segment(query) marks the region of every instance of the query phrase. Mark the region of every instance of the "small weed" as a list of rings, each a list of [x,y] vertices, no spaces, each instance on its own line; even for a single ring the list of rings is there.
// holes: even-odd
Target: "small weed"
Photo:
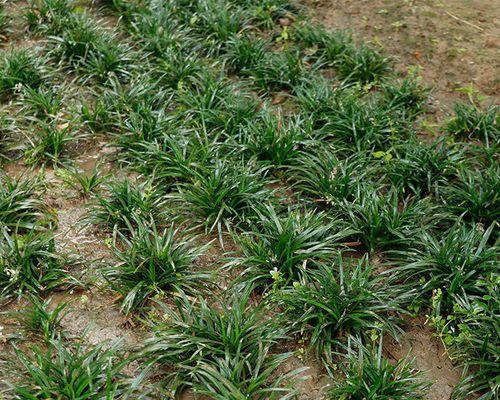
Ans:
[[[65,184],[80,193],[81,197],[87,197],[94,193],[107,179],[107,176],[103,175],[100,171],[97,164],[96,164],[93,169],[89,172],[77,169],[73,170],[59,170],[58,172]]]

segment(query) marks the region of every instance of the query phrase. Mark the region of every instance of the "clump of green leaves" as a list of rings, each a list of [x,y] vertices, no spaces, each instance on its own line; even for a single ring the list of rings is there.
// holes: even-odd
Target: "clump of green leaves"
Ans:
[[[311,125],[308,121],[300,118],[284,117],[280,114],[276,115],[266,110],[259,118],[249,123],[242,131],[237,140],[244,151],[250,155],[254,155],[259,160],[276,167],[281,167],[287,164],[295,157],[297,157],[301,149],[311,146],[315,143]]]
[[[156,221],[160,221],[164,219],[166,210],[165,208],[166,200],[164,195],[157,186],[150,181],[138,182],[134,183],[127,179],[115,182],[105,185],[105,193],[96,196],[96,201],[89,213],[88,220],[92,223],[106,227],[110,229],[127,230],[136,225],[137,221],[149,221],[151,218]]]
[[[284,386],[287,377],[276,378],[275,374],[280,364],[290,357],[289,353],[282,354],[273,352],[277,343],[285,337],[285,331],[270,320],[263,319],[262,308],[250,306],[250,291],[242,292],[215,306],[209,306],[205,300],[201,299],[191,302],[186,297],[176,298],[176,310],[166,308],[166,322],[156,326],[154,336],[147,341],[142,353],[146,360],[167,366],[166,377],[174,393],[181,394],[185,386],[193,388],[197,393],[204,394],[217,399],[234,398],[276,399],[291,392],[291,388]]]
[[[388,191],[377,190],[372,187],[365,187],[360,193],[359,197],[352,202],[344,202],[342,208],[346,214],[346,220],[355,232],[354,236],[371,252],[379,250],[393,249],[397,247],[410,245],[423,230],[429,228],[439,220],[438,215],[434,214],[432,223],[430,218],[432,207],[428,199],[418,199],[410,197],[402,197],[395,188]]]
[[[295,281],[301,281],[322,262],[331,261],[339,251],[342,241],[349,235],[350,231],[345,229],[339,221],[332,220],[325,214],[312,211],[297,209],[289,209],[282,213],[278,213],[274,207],[267,206],[258,211],[258,218],[250,224],[248,231],[234,236],[236,242],[240,247],[243,253],[243,257],[235,259],[230,263],[244,267],[243,279],[247,282],[272,283],[277,286]]]
[[[114,265],[105,269],[104,274],[111,286],[123,296],[122,308],[126,313],[142,308],[149,299],[155,298],[162,298],[164,294],[171,291],[192,293],[208,278],[208,274],[197,270],[195,263],[197,258],[203,254],[208,246],[196,246],[196,237],[191,235],[183,235],[172,225],[164,229],[158,228],[155,223],[145,223],[139,222],[136,228],[130,229],[130,238],[122,234],[118,234],[120,241],[113,249],[118,262]]]
[[[464,218],[468,221],[482,223],[486,225],[490,225],[498,220],[500,216],[500,168],[495,164],[480,170],[465,167],[461,168],[458,174],[458,179],[447,186],[443,188],[443,199],[449,211]]]
[[[17,232],[11,234],[3,230],[0,239],[0,300],[3,301],[18,297],[25,293],[36,295],[47,292],[63,285],[75,283],[74,279],[70,277],[66,268],[70,262],[69,257],[56,250],[54,234],[51,230],[38,231],[32,230],[25,234]]]
[[[309,339],[310,345],[323,360],[327,367],[332,367],[333,360],[332,355],[334,350],[342,341],[342,336],[346,334],[367,336],[372,335],[378,336],[382,332],[387,332],[394,335],[396,331],[394,313],[400,311],[404,299],[410,292],[405,294],[394,286],[390,286],[382,282],[381,276],[376,274],[366,257],[357,261],[352,260],[346,266],[339,257],[339,264],[328,263],[314,271],[309,272],[310,280],[285,287],[278,295],[279,300],[289,317],[293,327]]]
[[[498,106],[493,105],[482,111],[475,103],[466,104],[464,103],[457,103],[454,108],[455,115],[448,123],[446,127],[446,131],[451,134],[462,138],[477,139],[484,142],[488,146],[497,144],[500,138],[500,126],[499,121]]]
[[[68,144],[76,141],[79,137],[78,132],[71,121],[55,119],[47,122],[43,120],[35,120],[35,122],[31,127],[31,135],[25,135],[27,144],[25,146],[25,156],[28,163],[33,164],[38,162],[43,163],[49,162],[53,164],[60,164],[67,161],[67,150]]]
[[[368,160],[363,156],[355,155],[345,158],[333,151],[328,149],[319,149],[316,151],[308,151],[300,152],[296,158],[292,160],[287,170],[289,178],[293,182],[293,187],[298,189],[304,194],[311,197],[314,202],[322,203],[329,206],[336,205],[345,201],[352,201],[359,196],[359,192],[369,172]]]
[[[213,165],[204,166],[197,169],[192,169],[192,176],[189,181],[178,185],[179,193],[173,196],[181,202],[183,208],[185,204],[189,205],[189,210],[209,232],[216,229],[221,236],[223,227],[229,228],[231,225],[238,224],[255,215],[255,209],[270,199],[271,191],[265,187],[265,169],[257,170],[250,165],[246,165],[241,162],[233,162],[229,160],[218,159]]]
[[[20,322],[23,328],[29,333],[33,335],[42,337],[46,342],[57,337],[57,336],[61,336],[61,324],[64,317],[66,316],[68,303],[66,302],[61,302],[53,307],[51,299],[42,300],[36,296],[31,296],[29,299],[30,303],[28,307],[17,313],[15,315]]]
[[[414,400],[423,399],[430,384],[424,381],[422,374],[412,366],[412,360],[405,358],[393,363],[382,355],[382,339],[377,348],[375,344],[364,345],[357,339],[350,339],[346,354],[341,356],[340,368],[344,377],[338,379],[328,393],[329,398],[334,400],[343,398],[357,400],[372,398],[398,400]]]
[[[439,296],[435,298],[433,305],[436,313],[440,315],[452,312],[456,296],[479,297],[486,296],[484,288],[477,283],[493,274],[500,254],[497,247],[489,244],[495,226],[491,225],[486,231],[477,226],[471,227],[461,223],[457,223],[445,234],[440,233],[438,237],[434,234],[422,230],[417,247],[402,253],[401,265],[395,268],[393,272],[393,278],[412,283],[423,298],[428,298],[434,292],[439,291]]]
[[[3,54],[0,60],[0,96],[4,98],[12,97],[17,91],[21,91],[22,87],[28,87],[35,89],[41,86],[44,80],[45,74],[42,67],[43,63],[43,59],[26,50],[12,50]]]
[[[125,379],[124,369],[128,362],[119,352],[117,344],[105,349],[103,344],[87,348],[81,341],[75,344],[65,343],[61,338],[49,340],[46,348],[31,346],[28,353],[18,349],[16,353],[26,372],[22,376],[22,383],[12,385],[17,398],[24,399],[50,399],[61,397],[71,399],[83,398],[96,400],[101,398],[114,399],[122,398],[128,390],[129,384]]]
[[[39,180],[35,179],[19,179],[11,178],[7,175],[0,175],[0,227],[7,227],[10,229],[33,229],[36,223],[43,215],[43,204],[39,197],[39,193],[42,188]]]

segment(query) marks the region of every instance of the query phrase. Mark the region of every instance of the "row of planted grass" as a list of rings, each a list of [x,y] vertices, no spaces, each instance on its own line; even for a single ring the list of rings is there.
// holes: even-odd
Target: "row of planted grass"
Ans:
[[[375,395],[387,398],[421,398],[426,386],[406,360],[394,366],[382,357],[382,335],[398,335],[402,315],[424,307],[446,343],[466,366],[466,373],[454,396],[461,398],[475,392],[492,399],[498,391],[495,321],[497,313],[498,212],[497,113],[495,106],[483,111],[474,103],[457,106],[455,117],[442,129],[443,137],[429,144],[418,136],[418,117],[424,111],[426,92],[413,75],[403,80],[385,79],[390,63],[374,49],[357,43],[344,32],[332,32],[301,20],[298,8],[284,1],[242,2],[102,2],[106,10],[121,16],[121,26],[115,30],[98,27],[93,14],[64,0],[33,1],[25,15],[33,34],[47,40],[40,52],[6,51],[0,81],[2,96],[20,115],[14,119],[23,136],[5,119],[5,153],[8,158],[21,150],[28,162],[62,164],[71,158],[70,142],[104,134],[117,150],[116,162],[150,178],[111,182],[93,198],[87,220],[113,232],[116,264],[103,268],[103,276],[123,298],[122,311],[142,314],[173,294],[180,299],[161,316],[152,317],[153,336],[134,356],[142,361],[144,375],[158,364],[166,366],[159,379],[165,389],[179,394],[187,387],[213,398],[293,398],[292,377],[278,368],[292,353],[279,353],[283,343],[301,337],[323,362],[333,380],[330,398],[361,398]],[[0,216],[5,232],[2,242],[2,297],[9,300],[23,293],[44,294],[57,285],[75,283],[68,273],[68,260],[56,251],[50,219],[45,217],[30,182],[3,180]],[[31,381],[14,389],[21,398],[67,396],[77,389],[89,398],[122,397],[126,384],[112,350],[102,353],[99,348],[87,350],[60,336],[59,328],[45,336],[47,348],[33,350],[38,368],[27,368]],[[225,269],[241,272],[219,305],[196,298],[217,286],[214,276],[196,263],[207,248],[199,244],[202,232],[215,233],[220,244],[235,242],[238,252],[226,254]],[[97,170],[88,178],[72,172],[66,180],[89,195],[103,182]],[[55,371],[73,362],[81,380],[74,384]],[[278,17],[297,21],[285,28],[275,28]],[[273,104],[277,90],[287,97],[282,107]],[[370,255],[380,254],[384,266],[374,266]],[[38,233],[27,234],[28,223],[41,227]],[[251,293],[261,299],[259,306],[250,301]],[[60,85],[61,73],[73,81]],[[51,352],[66,354],[53,362]],[[29,360],[31,353],[19,353],[21,360]],[[347,379],[338,378],[337,364]],[[35,318],[50,318],[34,311]],[[456,142],[469,137],[473,142]]]

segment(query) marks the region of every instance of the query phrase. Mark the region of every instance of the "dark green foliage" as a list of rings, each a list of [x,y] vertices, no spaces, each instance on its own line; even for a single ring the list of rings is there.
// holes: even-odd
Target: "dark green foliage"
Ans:
[[[258,119],[255,119],[242,129],[240,136],[237,139],[242,150],[266,164],[275,167],[281,167],[287,164],[294,158],[298,156],[300,150],[317,144],[314,139],[314,136],[310,122],[299,117],[284,117],[280,114],[277,115],[269,111],[265,110]]]
[[[493,105],[482,111],[478,106],[472,103],[471,104],[457,103],[454,108],[455,116],[451,119],[446,127],[446,131],[451,134],[464,138],[475,139],[482,141],[488,146],[498,144],[500,137],[500,131],[498,111],[498,106]]]
[[[351,202],[360,195],[359,192],[362,187],[362,183],[367,177],[367,173],[369,169],[368,161],[365,157],[356,155],[343,159],[332,150],[323,149],[313,150],[310,152],[301,152],[298,157],[292,160],[291,166],[287,167],[288,175],[293,184],[293,187],[312,198],[314,202],[323,203],[330,206],[339,204],[345,201]]]
[[[73,2],[70,0],[30,0],[28,8],[24,15],[30,30],[36,33],[41,34],[53,35],[61,32],[66,27],[69,18],[71,18],[73,6]]]
[[[350,232],[338,221],[330,220],[326,214],[309,211],[288,209],[282,214],[278,214],[273,207],[263,207],[258,213],[258,218],[249,227],[248,231],[233,237],[243,252],[243,257],[234,260],[230,263],[245,267],[242,277],[246,282],[273,283],[278,286],[295,281],[302,281],[323,262],[330,261],[338,254],[342,241]]]
[[[110,229],[127,230],[136,225],[137,221],[147,221],[152,219],[158,222],[164,221],[166,200],[164,195],[157,186],[150,181],[138,182],[134,183],[129,180],[123,180],[106,185],[106,194],[101,194],[96,197],[96,202],[90,211],[88,216],[88,220],[93,223]]]
[[[323,116],[324,124],[322,130],[325,136],[338,146],[345,147],[360,152],[374,150],[380,150],[385,151],[396,143],[407,140],[414,136],[413,129],[395,112],[387,107],[376,98],[362,98],[350,91],[340,92],[335,102]]]
[[[200,247],[196,245],[196,237],[191,235],[183,235],[171,224],[169,228],[161,229],[153,223],[146,223],[138,222],[136,228],[130,228],[130,239],[119,233],[120,242],[113,249],[118,262],[111,267],[105,269],[104,274],[111,286],[123,296],[122,308],[126,313],[142,308],[148,300],[154,297],[162,298],[167,292],[176,291],[195,292],[210,275],[197,270],[196,259],[203,254],[207,246]]]
[[[264,62],[270,49],[269,48],[270,44],[268,40],[242,35],[244,36],[234,36],[228,41],[225,54],[226,62],[232,72],[233,71],[243,76],[249,76],[256,67]]]
[[[402,254],[401,266],[395,268],[392,275],[395,279],[406,281],[416,288],[423,299],[430,298],[432,293],[439,290],[438,294],[434,301],[435,312],[439,314],[452,313],[453,305],[456,297],[461,295],[482,297],[487,294],[477,282],[486,278],[495,271],[500,255],[497,247],[488,245],[495,225],[490,226],[486,231],[478,227],[471,227],[461,223],[457,223],[445,234],[439,232],[439,237],[428,232],[422,232],[418,241],[418,246]]]
[[[72,121],[60,120],[55,119],[50,121],[39,120],[35,120],[31,127],[31,135],[27,138],[25,148],[25,155],[27,162],[32,164],[37,163],[44,163],[49,162],[53,164],[60,164],[67,161],[67,147],[69,143],[74,142],[78,139],[78,135]]]
[[[7,175],[0,175],[0,228],[7,227],[10,229],[16,228],[21,229],[33,229],[37,221],[42,217],[44,208],[41,200],[39,191],[42,189],[40,182],[35,179],[17,179],[11,178]]]
[[[215,0],[200,0],[195,3],[195,13],[190,19],[190,24],[208,46],[216,51],[221,47],[233,36],[239,33],[243,28],[245,24],[245,19],[243,11],[240,7],[234,6],[229,3]]]
[[[440,216],[427,199],[417,199],[409,197],[402,197],[394,188],[387,192],[379,191],[369,187],[364,187],[353,203],[345,202],[341,208],[346,214],[346,219],[352,229],[357,233],[353,234],[370,252],[397,248],[410,245],[414,242],[423,229],[428,229],[439,222]]]
[[[18,232],[10,234],[3,230],[0,239],[0,301],[8,300],[20,296],[24,293],[30,293],[36,295],[47,292],[68,283],[74,283],[74,279],[69,277],[66,267],[70,261],[68,257],[56,250],[54,234],[51,230],[40,231],[32,230],[28,233],[22,234]]]
[[[482,223],[486,225],[490,225],[499,220],[500,214],[500,169],[497,164],[479,170],[467,168],[461,168],[458,179],[450,185],[443,189],[443,197],[446,205],[451,212],[462,217],[468,221]]]
[[[401,111],[403,117],[408,117],[412,119],[416,116],[420,115],[424,110],[424,104],[427,98],[428,91],[429,90],[421,86],[420,78],[412,74],[396,84],[388,83],[384,83],[382,87],[385,99],[388,108],[397,109]]]
[[[365,346],[356,339],[351,339],[348,347],[340,365],[343,376],[336,381],[328,393],[328,398],[332,400],[343,399],[362,400],[369,399],[392,400],[416,400],[423,399],[427,390],[430,385],[424,381],[422,374],[412,366],[412,360],[402,359],[393,363],[382,355],[382,340],[380,340],[378,348],[373,344]]]
[[[380,54],[378,51],[365,45],[360,45],[358,46],[352,45],[347,47],[341,59],[337,62],[336,67],[342,79],[348,82],[358,82],[362,84],[372,83],[377,81],[381,78],[390,70],[389,65],[389,59]]]
[[[411,292],[404,293],[395,286],[389,286],[380,275],[375,272],[366,258],[357,261],[351,260],[350,264],[344,265],[339,257],[339,265],[331,263],[323,265],[318,270],[309,272],[311,280],[286,287],[278,294],[280,301],[289,316],[290,323],[309,340],[310,345],[324,361],[328,368],[332,366],[332,352],[342,341],[342,336],[346,334],[367,336],[374,333],[379,335],[381,330],[395,335],[395,327],[394,312],[401,310],[399,304],[403,303],[406,296],[410,296]]]
[[[348,46],[352,43],[352,39],[342,31],[330,31],[319,25],[306,24],[296,25],[293,28],[293,38],[299,42],[303,46],[307,49],[313,48],[316,50],[312,53],[312,57],[321,63],[325,63],[330,66],[340,62]]]
[[[448,184],[457,176],[460,166],[465,160],[464,153],[458,146],[447,144],[445,138],[434,141],[429,145],[419,142],[412,141],[393,147],[392,158],[388,161],[384,159],[381,160],[381,167],[392,185],[415,194],[424,196],[428,194],[437,194],[444,186]]]
[[[282,90],[290,90],[299,85],[301,81],[305,78],[306,74],[312,73],[311,71],[307,71],[298,49],[289,49],[287,48],[278,53],[267,52],[265,57],[257,63],[249,72],[250,77],[256,86],[264,92],[270,92]]]
[[[25,309],[14,314],[20,322],[23,328],[29,333],[33,335],[42,337],[46,342],[57,337],[55,336],[61,336],[61,325],[62,319],[66,316],[68,303],[62,302],[52,307],[52,299],[42,300],[35,296],[29,297],[30,305]]]
[[[445,337],[448,341],[454,356],[465,362],[465,368],[462,381],[456,387],[452,398],[463,400],[473,397],[483,400],[494,400],[500,395],[500,369],[498,360],[500,359],[500,340],[498,320],[500,316],[499,310],[500,298],[497,275],[493,274],[490,278],[484,281],[479,281],[478,285],[483,286],[488,294],[482,298],[471,298],[464,296],[457,298],[451,322],[446,326],[447,330]]]
[[[49,88],[41,87],[37,88],[23,87],[22,92],[22,97],[21,102],[27,110],[27,112],[37,119],[46,120],[55,119],[63,109],[64,101],[63,92],[68,89],[63,87],[55,89],[50,87]]]
[[[185,297],[176,300],[176,311],[166,307],[166,322],[156,327],[154,337],[148,340],[142,353],[149,362],[155,362],[173,368],[168,370],[166,380],[177,395],[182,392],[183,386],[192,387],[197,391],[218,399],[228,398],[243,399],[249,397],[259,399],[277,398],[279,393],[285,394],[291,390],[279,386],[283,378],[279,378],[274,382],[276,370],[291,354],[271,354],[278,341],[284,339],[285,331],[263,315],[262,307],[253,307],[250,303],[250,291],[246,290],[213,307],[209,306],[205,300],[201,299],[192,303]]]
[[[210,232],[216,229],[220,236],[223,227],[228,228],[233,224],[237,224],[256,214],[254,209],[270,199],[272,191],[265,187],[265,169],[257,170],[250,165],[246,165],[241,162],[235,162],[231,160],[217,160],[214,164],[197,169],[192,169],[192,178],[187,182],[179,184],[179,193],[173,197],[181,201],[181,207],[187,210]]]
[[[73,345],[65,343],[60,339],[53,339],[49,341],[46,349],[36,346],[31,346],[29,353],[17,350],[17,355],[24,368],[25,372],[21,383],[14,386],[16,398],[29,400],[62,398],[74,400],[81,399],[87,399],[92,400],[121,398],[127,391],[129,386],[124,379],[125,377],[123,370],[126,364],[116,345],[105,350],[104,344],[87,348],[80,342]]]
[[[128,54],[129,50],[127,45],[117,41],[115,35],[111,32],[97,28],[94,22],[85,15],[76,14],[68,20],[63,30],[59,35],[51,37],[49,55],[59,62],[64,61],[71,71],[76,71],[83,75],[85,80],[94,78],[101,82],[106,82],[112,76],[122,79],[128,78],[131,61]]]
[[[20,92],[23,87],[27,87],[35,89],[41,86],[46,75],[42,68],[44,61],[27,50],[12,50],[3,54],[0,61],[0,96],[4,98],[8,98],[13,96],[18,91]]]

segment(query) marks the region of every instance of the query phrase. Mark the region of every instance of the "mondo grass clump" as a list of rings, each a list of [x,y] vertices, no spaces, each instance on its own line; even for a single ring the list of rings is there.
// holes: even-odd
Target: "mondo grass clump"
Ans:
[[[489,279],[478,282],[488,294],[482,298],[478,298],[463,296],[457,297],[453,314],[449,315],[446,323],[437,324],[441,337],[445,342],[453,357],[461,362],[465,366],[462,379],[455,389],[453,394],[454,398],[462,400],[472,397],[476,397],[484,399],[493,399],[498,397],[500,388],[498,382],[500,371],[498,363],[498,350],[500,343],[497,325],[493,322],[498,319],[498,306],[500,298],[498,292],[498,278],[491,275]]]
[[[45,61],[40,57],[27,50],[13,50],[3,53],[0,59],[0,97],[7,99],[11,98],[24,87],[35,89],[39,87],[43,84],[47,74],[43,67]]]
[[[48,121],[40,120],[35,119],[30,127],[30,134],[25,134],[25,145],[23,146],[25,159],[28,164],[44,163],[61,164],[67,163],[69,158],[68,151],[69,144],[75,142],[82,137],[78,132],[78,128],[74,126],[72,121],[56,119]]]
[[[424,230],[430,229],[437,225],[443,217],[435,206],[426,198],[421,199],[402,195],[395,187],[388,190],[378,189],[372,185],[366,185],[360,192],[359,196],[352,203],[344,202],[341,207],[347,224],[355,232],[353,236],[370,252],[392,250],[408,246],[414,243],[419,234]]]
[[[254,217],[256,212],[255,210],[267,202],[271,201],[273,191],[265,186],[268,181],[265,168],[256,169],[251,163],[247,164],[229,159],[217,159],[214,164],[192,169],[192,176],[190,180],[178,185],[178,193],[173,193],[172,198],[178,203],[181,208],[189,210],[190,214],[198,221],[198,225],[203,226],[207,232],[217,231],[221,240],[223,229],[228,230],[233,226],[237,226]]]
[[[103,192],[96,195],[94,203],[88,213],[87,218],[89,222],[106,228],[112,231],[116,229],[126,231],[131,229],[137,225],[137,222],[152,220],[160,222],[165,219],[167,210],[166,205],[167,201],[164,194],[151,180],[133,182],[127,179],[118,181],[105,184]]]
[[[8,233],[3,228],[0,239],[0,302],[6,302],[20,297],[25,293],[36,295],[47,293],[56,288],[73,285],[78,282],[68,274],[68,265],[75,262],[56,249],[54,234],[50,229],[38,231],[33,229],[27,233],[16,232]]]
[[[123,398],[127,393],[132,391],[130,384],[123,370],[128,362],[116,344],[105,349],[105,344],[93,346],[87,346],[81,341],[74,343],[67,342],[59,338],[49,340],[44,347],[34,345],[25,350],[16,349],[16,354],[23,367],[18,383],[11,383],[12,391],[18,399],[51,399],[56,398],[79,399],[116,399]]]
[[[460,169],[457,179],[452,182],[442,190],[442,198],[447,209],[453,214],[473,223],[481,223],[488,226],[498,221],[500,214],[500,167],[496,164],[479,169],[474,169],[466,166]]]
[[[380,160],[380,169],[382,174],[391,185],[398,188],[406,193],[411,193],[422,198],[430,194],[437,198],[444,192],[446,187],[455,181],[465,160],[465,155],[463,149],[456,145],[446,143],[446,138],[441,138],[429,144],[425,144],[418,141],[411,141],[394,146],[391,152],[385,154]]]
[[[122,296],[122,310],[126,313],[143,309],[149,299],[162,299],[168,292],[184,292],[190,294],[196,293],[206,283],[210,275],[206,272],[201,271],[201,267],[195,262],[206,250],[208,245],[202,246],[196,245],[197,237],[190,234],[182,234],[179,228],[175,228],[173,224],[166,228],[160,228],[153,222],[138,222],[137,227],[130,229],[129,237],[118,233],[119,242],[112,248],[117,259],[117,264],[104,269],[104,276],[111,286],[115,290]]]
[[[314,203],[328,207],[340,204],[345,201],[350,202],[359,197],[363,184],[370,181],[370,170],[369,159],[363,155],[356,155],[345,157],[331,149],[317,148],[312,148],[311,151],[305,151],[299,152],[286,168],[286,175],[294,188],[310,198]]]
[[[339,258],[337,262],[324,263],[317,270],[309,272],[309,280],[284,287],[276,296],[289,318],[291,326],[308,341],[309,345],[322,360],[327,368],[333,368],[333,352],[341,345],[345,335],[361,335],[370,341],[370,336],[377,337],[384,333],[388,333],[394,336],[397,334],[397,314],[403,311],[402,306],[412,294],[394,285],[389,286],[382,276],[376,272],[366,256],[359,260],[350,260],[346,262]]]
[[[392,277],[413,286],[422,299],[428,299],[434,294],[435,296],[432,305],[436,314],[443,315],[453,312],[456,297],[465,296],[469,298],[480,298],[484,296],[488,296],[480,282],[487,279],[495,273],[500,253],[498,248],[495,244],[493,235],[495,223],[486,229],[477,225],[472,227],[459,221],[451,227],[446,233],[440,232],[439,236],[423,230],[414,249],[401,253],[400,265],[393,270]]]
[[[27,334],[35,338],[41,338],[47,341],[64,336],[62,329],[62,321],[66,316],[68,312],[68,303],[63,301],[55,305],[52,304],[52,299],[50,298],[44,300],[34,295],[29,297],[29,303],[27,308],[12,314],[17,320]]]
[[[280,353],[276,347],[279,342],[285,338],[286,331],[270,318],[266,318],[262,306],[252,306],[250,299],[251,290],[247,290],[210,307],[204,299],[191,301],[184,296],[176,300],[176,309],[166,308],[166,319],[164,323],[156,324],[154,336],[147,341],[141,353],[147,362],[165,366],[165,375],[163,381],[166,387],[178,396],[186,389],[191,387],[196,393],[219,399],[234,398],[277,399],[290,397],[293,392],[287,374],[277,374],[279,368],[292,354]]]
[[[378,346],[374,342],[364,346],[359,339],[350,338],[345,353],[340,355],[340,369],[342,376],[336,379],[328,393],[328,399],[334,400],[341,399],[347,399],[360,400],[364,399],[417,400],[424,398],[430,385],[424,378],[423,374],[412,366],[412,360],[407,358],[401,359],[394,363],[383,356],[383,341],[380,340]]]
[[[43,219],[45,208],[43,203],[40,199],[40,194],[43,190],[43,184],[37,179],[21,179],[12,178],[5,174],[0,176],[0,228],[14,229],[21,230],[34,229],[37,222]]]
[[[301,149],[312,147],[316,144],[311,124],[306,120],[296,117],[289,118],[285,117],[280,114],[276,115],[267,110],[262,113],[260,117],[252,121],[244,128],[236,139],[242,150],[250,156],[254,156],[265,164],[275,167],[281,167],[290,163],[292,159],[297,157]]]
[[[280,212],[273,207],[267,206],[257,211],[257,218],[250,223],[247,231],[234,235],[234,239],[244,255],[233,260],[228,265],[243,267],[242,279],[246,284],[255,285],[272,285],[276,288],[294,281],[304,282],[307,278],[310,272],[318,269],[322,263],[330,261],[338,255],[342,247],[342,243],[351,233],[340,221],[332,219],[328,215],[311,210],[293,209],[288,208]]]
[[[480,109],[475,103],[457,103],[454,108],[454,115],[447,124],[446,130],[449,134],[457,136],[459,138],[483,141],[486,146],[497,146],[500,138],[499,113],[499,107],[495,105],[490,106],[484,110]]]

